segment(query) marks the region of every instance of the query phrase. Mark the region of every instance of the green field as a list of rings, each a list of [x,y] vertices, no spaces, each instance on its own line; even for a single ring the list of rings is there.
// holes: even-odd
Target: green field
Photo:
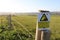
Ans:
[[[19,15],[18,16],[15,16],[15,15],[11,16],[11,25],[9,23],[8,21],[10,21],[8,20],[8,16],[0,16],[0,40],[34,40],[35,39],[35,32],[36,32],[36,20],[37,20],[37,16]],[[10,27],[10,26],[12,26]]]
[[[52,39],[50,40],[60,40],[60,15],[51,15],[50,27],[51,31],[51,37]]]
[[[11,18],[11,27],[9,27],[8,16],[0,16],[0,40],[35,40],[36,27],[37,17],[38,16],[33,15],[35,16],[25,15],[21,15],[15,16],[14,14]],[[51,31],[51,40],[60,40],[60,15],[51,15],[50,25],[49,23],[50,27],[49,27]],[[43,25],[45,24],[40,24]]]

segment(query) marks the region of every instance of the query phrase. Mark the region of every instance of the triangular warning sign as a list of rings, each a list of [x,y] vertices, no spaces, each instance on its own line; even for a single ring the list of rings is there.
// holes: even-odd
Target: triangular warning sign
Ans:
[[[48,19],[46,15],[44,14],[43,14],[40,20],[41,21],[48,21]]]

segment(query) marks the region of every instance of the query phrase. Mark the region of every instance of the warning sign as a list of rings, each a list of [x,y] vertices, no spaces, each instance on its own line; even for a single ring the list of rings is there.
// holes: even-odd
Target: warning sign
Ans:
[[[38,22],[45,21],[50,21],[50,12],[40,12],[38,15]]]
[[[48,28],[49,26],[50,16],[50,12],[48,12],[42,11],[44,12],[40,12],[38,15],[38,27],[41,28]]]

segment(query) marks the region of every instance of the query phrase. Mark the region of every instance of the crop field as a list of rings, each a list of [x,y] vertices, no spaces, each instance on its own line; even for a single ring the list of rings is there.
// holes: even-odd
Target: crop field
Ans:
[[[14,15],[9,18],[9,16],[5,15],[6,16],[3,15],[1,16],[0,17],[0,40],[34,40],[35,38],[36,26],[36,24],[37,16],[33,16],[23,15],[15,15],[17,16]],[[11,18],[11,19],[10,20],[10,18]]]
[[[8,20],[8,16],[7,15],[3,16],[5,15],[1,15],[0,18],[0,40],[35,40],[36,27],[37,17],[38,16],[32,15],[12,15],[10,20],[9,18]],[[49,25],[51,27],[49,27],[51,31],[51,40],[60,40],[60,15],[51,15],[51,19]],[[42,24],[40,25],[45,25],[43,24]],[[10,22],[9,23],[9,21],[10,21]]]

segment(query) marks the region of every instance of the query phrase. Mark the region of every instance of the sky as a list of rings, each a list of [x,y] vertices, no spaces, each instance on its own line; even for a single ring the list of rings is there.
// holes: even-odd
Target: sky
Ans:
[[[60,11],[60,0],[0,0],[0,12],[38,12],[38,10],[43,10],[56,11]]]

